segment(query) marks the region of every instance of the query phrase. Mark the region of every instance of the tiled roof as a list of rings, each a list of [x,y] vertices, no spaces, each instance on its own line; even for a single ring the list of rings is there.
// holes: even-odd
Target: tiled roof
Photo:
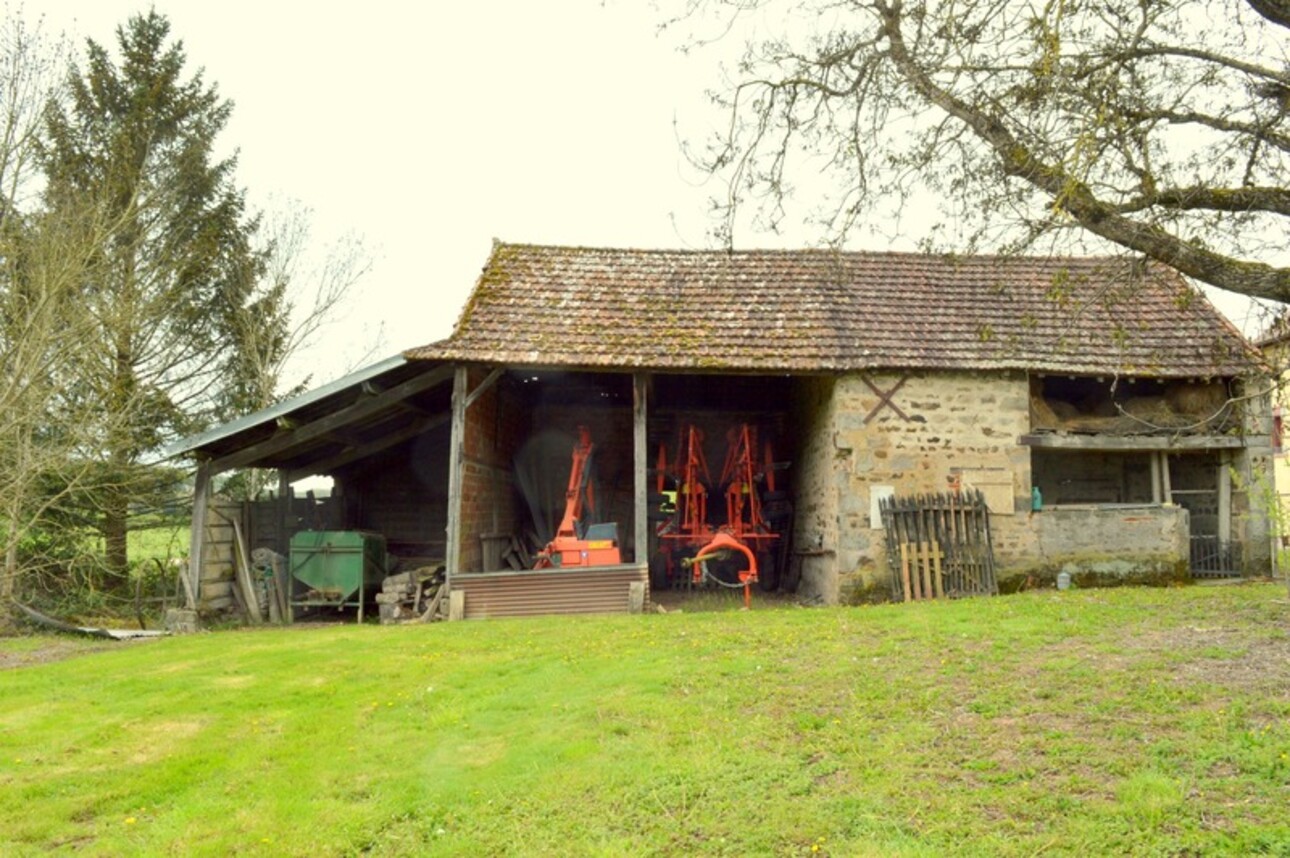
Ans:
[[[1021,369],[1088,374],[1118,373],[1167,377],[1235,376],[1257,370],[1257,356],[1238,331],[1177,273],[1165,267],[1115,258],[1002,257],[808,251],[686,251],[582,248],[497,243],[450,339],[408,351],[406,357],[535,366],[766,372],[802,372],[871,369]]]

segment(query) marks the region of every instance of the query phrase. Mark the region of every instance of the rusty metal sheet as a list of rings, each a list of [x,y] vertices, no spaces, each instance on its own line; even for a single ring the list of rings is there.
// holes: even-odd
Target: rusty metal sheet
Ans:
[[[583,613],[626,613],[629,608],[629,587],[632,582],[642,582],[646,588],[646,603],[648,607],[648,570],[646,566],[622,565],[567,569],[531,570],[457,574],[452,579],[452,588],[465,593],[465,619]]]

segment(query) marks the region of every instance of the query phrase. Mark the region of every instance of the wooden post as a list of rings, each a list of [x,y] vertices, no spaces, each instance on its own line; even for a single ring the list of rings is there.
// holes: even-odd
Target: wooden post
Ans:
[[[198,461],[195,479],[193,511],[190,532],[188,584],[185,588],[187,602],[186,607],[190,610],[196,610],[198,606],[205,538],[205,533],[212,473],[209,460]]]
[[[1171,480],[1169,462],[1168,452],[1162,451],[1159,454],[1161,470],[1161,478],[1163,502],[1169,504],[1173,503]]]
[[[445,568],[445,585],[451,591],[452,578],[459,571],[461,539],[462,495],[466,401],[468,380],[468,368],[459,364],[455,371],[451,402],[452,414],[449,460],[449,484]]]
[[[935,597],[938,598],[944,598],[944,586],[942,578],[943,571],[942,562],[943,555],[939,543],[934,542],[930,544],[932,575]]]
[[[643,612],[645,600],[645,582],[641,581],[631,581],[629,584],[628,601],[629,613],[634,614],[639,614]]]
[[[287,532],[289,524],[290,494],[291,490],[287,471],[279,468],[278,475],[278,494],[277,513],[278,535],[276,551],[284,557],[288,557],[290,549],[290,536]]]
[[[635,562],[639,565],[649,563],[648,526],[648,481],[647,418],[649,377],[643,373],[636,373],[633,377],[634,405],[633,413],[634,425],[633,450],[634,454],[634,530]]]
[[[449,592],[449,606],[448,621],[456,621],[464,619],[465,590],[453,590]]]
[[[1232,524],[1231,506],[1232,502],[1232,484],[1228,451],[1224,450],[1219,452],[1219,459],[1217,479],[1218,483],[1218,540],[1220,548],[1225,550],[1232,538],[1231,528]]]
[[[1159,504],[1163,502],[1163,495],[1161,479],[1161,469],[1160,456],[1157,454],[1150,454],[1150,461],[1151,479],[1152,489],[1152,499],[1153,503]]]
[[[912,601],[913,597],[911,590],[911,579],[907,543],[901,542],[899,547],[901,570],[901,576],[903,592],[903,601],[908,602]]]

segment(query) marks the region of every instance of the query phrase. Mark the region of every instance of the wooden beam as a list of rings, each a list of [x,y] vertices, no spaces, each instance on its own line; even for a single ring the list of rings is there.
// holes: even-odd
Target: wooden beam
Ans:
[[[291,431],[280,433],[267,440],[231,453],[211,462],[211,473],[215,474],[232,469],[250,466],[263,459],[280,454],[294,446],[332,433],[350,424],[364,419],[396,405],[400,401],[441,384],[451,377],[452,367],[441,366],[422,375],[417,376],[374,396],[366,397],[347,407]]]
[[[342,452],[291,471],[289,478],[293,481],[315,474],[326,474],[359,460],[383,451],[442,425],[450,419],[451,414],[441,414],[420,420],[401,429],[362,446],[355,446]]]
[[[188,579],[189,586],[185,588],[188,610],[197,610],[200,593],[201,576],[211,481],[213,471],[209,460],[198,461],[195,478],[194,499],[190,535]]]
[[[287,472],[279,470],[278,475],[278,492],[277,509],[278,537],[276,551],[284,557],[289,557],[290,539],[287,532],[290,507],[291,480]]]
[[[477,388],[468,395],[465,402],[465,408],[467,409],[501,377],[503,369],[498,368],[493,370],[480,384]]]
[[[1152,491],[1152,502],[1158,504],[1163,502],[1162,484],[1160,455],[1154,452],[1150,457],[1150,467]]]
[[[464,442],[468,371],[465,365],[457,365],[453,383],[449,467],[449,490],[446,541],[445,585],[451,590],[452,577],[460,571],[461,524],[462,512],[462,470],[464,466]]]
[[[1201,436],[1129,436],[1028,434],[1018,437],[1019,445],[1039,448],[1081,450],[1122,451],[1238,449],[1248,446],[1246,440],[1240,437],[1207,435]]]
[[[649,375],[637,372],[633,377],[633,443],[634,465],[634,560],[638,565],[649,563],[648,529],[648,467],[647,432]]]
[[[1225,450],[1219,456],[1217,479],[1218,483],[1218,537],[1220,545],[1226,547],[1232,538],[1232,478],[1230,466],[1229,456]]]

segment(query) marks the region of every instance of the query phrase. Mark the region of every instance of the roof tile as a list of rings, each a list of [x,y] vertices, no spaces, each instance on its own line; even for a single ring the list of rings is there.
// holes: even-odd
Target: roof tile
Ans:
[[[581,248],[497,243],[450,339],[408,351],[407,358],[590,368],[803,372],[875,369],[1021,369],[1088,374],[1113,373],[1168,377],[1231,376],[1259,370],[1257,355],[1236,329],[1172,268],[1117,258],[951,256],[823,251],[689,251]]]

